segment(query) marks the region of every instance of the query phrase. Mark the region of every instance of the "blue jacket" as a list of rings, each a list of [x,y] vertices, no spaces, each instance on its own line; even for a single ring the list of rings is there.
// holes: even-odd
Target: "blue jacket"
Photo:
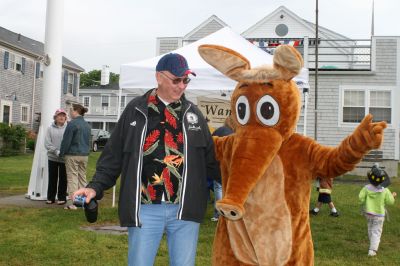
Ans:
[[[82,116],[79,116],[69,122],[65,130],[61,144],[60,153],[60,157],[67,155],[85,156],[89,155],[89,145],[91,134],[91,128],[87,122],[86,122]]]

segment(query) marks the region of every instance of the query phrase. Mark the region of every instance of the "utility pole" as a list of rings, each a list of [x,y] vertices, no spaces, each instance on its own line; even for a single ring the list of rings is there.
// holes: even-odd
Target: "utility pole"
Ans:
[[[317,130],[318,126],[318,37],[319,39],[318,32],[318,0],[316,0],[316,17],[315,36],[315,102],[314,111],[315,115],[314,128],[314,139],[317,140],[318,138]]]
[[[43,91],[41,93],[41,119],[39,128],[39,132],[37,137],[28,190],[27,197],[33,200],[45,200],[47,197],[48,175],[48,161],[47,152],[44,146],[44,141],[47,129],[53,121],[53,113],[60,107],[61,101],[61,81],[60,76],[62,72],[62,45],[64,10],[64,0],[47,0],[45,35],[44,52],[45,56],[44,63]]]

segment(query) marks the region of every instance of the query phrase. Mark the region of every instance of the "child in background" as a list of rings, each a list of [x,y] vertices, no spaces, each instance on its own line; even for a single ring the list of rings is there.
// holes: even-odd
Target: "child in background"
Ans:
[[[317,177],[318,186],[317,187],[317,191],[319,192],[318,201],[315,208],[311,210],[310,209],[310,214],[315,215],[319,213],[320,209],[324,203],[328,204],[328,205],[330,209],[330,215],[334,217],[338,217],[339,215],[331,199],[331,196],[333,184],[333,178],[325,178]]]
[[[397,195],[396,192],[391,193],[389,189],[381,186],[381,185],[387,178],[384,171],[378,167],[373,167],[367,174],[370,184],[363,187],[359,194],[359,199],[363,207],[363,211],[368,223],[368,235],[370,243],[368,254],[368,256],[376,256],[378,249],[382,232],[385,215],[386,212],[385,207],[386,204],[394,204],[394,199]]]

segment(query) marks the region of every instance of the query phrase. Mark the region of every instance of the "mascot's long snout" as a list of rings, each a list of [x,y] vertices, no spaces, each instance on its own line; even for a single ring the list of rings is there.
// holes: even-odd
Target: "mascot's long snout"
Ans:
[[[232,156],[231,161],[236,163],[231,166],[223,199],[216,203],[216,207],[220,214],[231,220],[237,220],[242,218],[244,214],[244,204],[249,194],[268,168],[273,159],[277,154],[281,146],[283,140],[281,135],[276,129],[270,128],[266,128],[261,131],[247,127],[238,129],[235,135],[234,145],[236,148],[232,152]]]

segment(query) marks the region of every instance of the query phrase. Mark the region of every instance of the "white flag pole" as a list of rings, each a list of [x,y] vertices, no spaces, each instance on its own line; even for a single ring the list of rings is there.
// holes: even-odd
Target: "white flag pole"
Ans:
[[[43,60],[45,65],[44,70],[43,85],[43,89],[41,93],[41,119],[38,133],[28,189],[27,197],[33,200],[46,200],[47,196],[48,176],[48,163],[47,152],[44,146],[44,141],[47,129],[50,125],[52,121],[54,111],[60,108],[61,100],[61,88],[60,73],[62,73],[62,50],[63,40],[64,0],[47,0],[45,33],[44,54],[45,56]]]

